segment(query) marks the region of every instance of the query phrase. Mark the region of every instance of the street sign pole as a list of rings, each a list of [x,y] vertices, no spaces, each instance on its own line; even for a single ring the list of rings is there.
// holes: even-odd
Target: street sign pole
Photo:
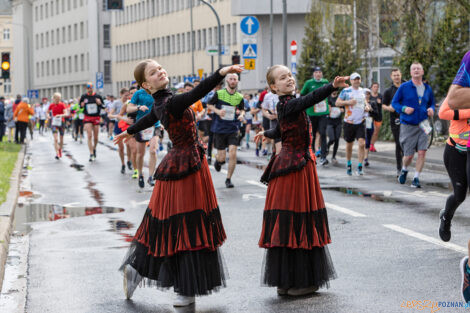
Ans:
[[[215,56],[211,55],[211,74],[215,73],[214,72],[214,57]]]
[[[198,0],[205,4],[211,9],[215,16],[217,21],[218,27],[218,58],[219,68],[221,67],[222,63],[222,43],[221,26],[220,19],[216,11],[211,4],[210,4],[204,0]]]

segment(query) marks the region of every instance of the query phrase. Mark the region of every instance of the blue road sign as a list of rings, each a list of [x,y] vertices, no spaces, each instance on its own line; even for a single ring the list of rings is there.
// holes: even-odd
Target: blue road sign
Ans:
[[[35,99],[33,98],[38,99],[39,97],[39,90],[28,90],[27,93],[27,97],[30,99]]]
[[[293,75],[296,75],[297,73],[297,64],[296,62],[292,62],[291,65],[291,71]]]
[[[96,88],[98,89],[102,89],[104,86],[104,76],[102,72],[97,72],[96,75]]]
[[[243,55],[242,55],[244,59],[253,59],[257,58],[257,44],[243,44],[242,49],[243,47]]]
[[[244,34],[249,35],[254,35],[259,29],[259,22],[257,18],[253,16],[248,16],[243,19],[242,20],[240,24],[241,30]]]

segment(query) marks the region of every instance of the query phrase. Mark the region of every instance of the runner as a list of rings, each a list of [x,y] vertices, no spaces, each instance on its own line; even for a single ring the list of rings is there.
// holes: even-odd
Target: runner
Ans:
[[[234,186],[231,180],[237,161],[237,150],[240,122],[243,121],[245,115],[243,96],[236,91],[238,84],[238,75],[234,74],[228,74],[225,78],[226,88],[217,91],[209,102],[208,108],[214,112],[215,116],[212,124],[211,129],[214,134],[214,145],[217,150],[217,156],[213,167],[219,172],[226,159],[226,149],[229,148],[229,162],[226,180],[225,182],[226,188],[233,188]]]
[[[312,150],[312,136],[311,125],[305,110],[313,104],[323,101],[337,88],[346,87],[345,81],[348,77],[336,77],[334,82],[317,89],[305,96],[295,99],[295,80],[288,68],[282,65],[275,65],[268,70],[267,81],[272,91],[279,95],[277,110],[280,122],[276,128],[260,133],[255,136],[257,142],[264,136],[272,138],[282,137],[282,148],[280,153],[272,158],[260,181],[268,184],[261,236],[258,246],[267,249],[263,266],[262,283],[268,286],[276,286],[279,295],[299,296],[313,293],[323,286],[328,286],[329,280],[335,277],[335,271],[326,245],[331,243],[328,226],[327,214],[315,166],[316,159]]]
[[[131,125],[135,123],[136,115],[137,117],[137,112],[133,113],[127,114],[127,105],[129,104],[130,100],[134,94],[137,90],[136,86],[132,85],[129,89],[129,98],[124,104],[121,109],[119,113],[119,119],[118,126],[121,131],[125,131]],[[137,151],[137,144],[134,137],[132,137],[127,140],[126,145],[128,162],[127,160],[127,166],[130,171],[134,170],[132,177],[132,179],[137,179],[138,177],[137,163],[136,159]]]
[[[62,152],[64,140],[64,132],[65,128],[64,119],[68,114],[67,111],[66,106],[61,100],[61,94],[57,92],[53,96],[53,102],[49,106],[47,113],[52,122],[51,121],[52,132],[54,140],[54,147],[56,154],[55,158],[58,160],[62,157]],[[60,135],[60,140],[58,139],[58,135]]]
[[[10,143],[15,140],[14,139],[15,129],[16,125],[14,117],[13,102],[14,101],[10,101],[10,102],[6,104],[5,113],[7,132],[8,142]]]
[[[209,92],[226,74],[243,71],[240,66],[224,67],[206,79],[198,86],[188,93],[174,95],[167,87],[169,82],[166,71],[154,60],[146,60],[139,63],[134,72],[135,77],[141,87],[154,96],[155,104],[149,113],[126,131],[116,137],[116,143],[153,125],[157,120],[161,120],[174,146],[163,159],[155,173],[156,183],[149,205],[142,222],[135,236],[127,257],[121,268],[124,272],[124,286],[126,297],[130,298],[141,280],[146,279],[146,285],[168,288],[172,286],[178,295],[173,306],[186,306],[195,302],[195,295],[206,295],[224,286],[225,280],[223,265],[221,261],[219,248],[226,238],[208,165],[204,155],[203,145],[198,138],[193,114],[188,107]]]
[[[327,144],[328,148],[327,149],[328,152],[333,144],[333,151],[331,161],[333,165],[336,165],[338,162],[336,158],[337,150],[338,152],[339,143],[341,135],[342,127],[342,113],[345,110],[336,106],[336,102],[338,97],[338,92],[334,91],[328,98],[328,103],[330,107],[330,113],[327,120],[327,133],[329,140]]]
[[[135,137],[137,149],[136,162],[138,173],[138,184],[141,189],[145,187],[143,172],[143,166],[147,143],[149,141],[149,172],[148,185],[154,186],[153,175],[157,161],[156,150],[157,139],[155,135],[155,127],[160,128],[160,123],[158,120],[155,125],[139,132]],[[153,97],[147,93],[144,89],[140,89],[135,92],[127,106],[127,113],[133,113],[137,111],[136,122],[151,111],[154,103]]]
[[[428,138],[429,134],[432,129],[429,124],[428,117],[434,116],[435,102],[433,92],[430,86],[423,82],[424,69],[420,63],[414,62],[410,67],[410,72],[411,80],[402,84],[398,89],[392,101],[392,105],[396,112],[400,112],[400,143],[404,153],[402,170],[398,180],[400,184],[405,184],[408,172],[408,165],[409,167],[417,150],[418,156],[415,168],[415,173],[411,187],[417,188],[421,188],[419,177],[424,166],[426,154],[428,147]]]
[[[83,140],[84,134],[83,136],[84,125],[83,121],[84,119],[84,109],[86,108],[79,106],[81,105],[77,102],[72,105],[71,111],[73,114],[73,137],[76,142],[78,138],[81,145]]]
[[[320,164],[325,167],[328,163],[328,160],[326,159],[327,153],[326,131],[327,129],[327,117],[329,114],[329,106],[326,98],[325,100],[310,107],[306,110],[306,112],[310,119],[312,125],[313,137],[313,149],[316,151],[320,151]],[[324,79],[322,69],[316,65],[313,70],[313,77],[305,82],[300,94],[305,95],[311,92],[316,89],[328,84],[328,80]],[[315,146],[317,131],[320,138],[320,146],[319,148]]]
[[[127,101],[129,97],[129,90],[126,88],[122,88],[120,91],[120,99],[114,100],[109,109],[110,110],[108,115],[110,119],[114,121],[113,124],[114,129],[113,131],[114,135],[118,135],[123,131],[119,127],[118,123],[120,119],[120,115],[119,114],[123,106]],[[118,142],[118,151],[121,162],[121,174],[125,174],[126,165],[125,161],[124,152],[124,142]],[[130,160],[128,158],[128,163]]]
[[[382,104],[383,97],[379,92],[379,83],[375,82],[373,82],[370,88],[371,91],[370,100],[371,103],[376,103],[378,112],[378,116],[374,121],[374,132],[372,138],[371,137],[370,150],[372,152],[377,152],[375,145],[376,142],[380,131],[383,119],[383,115]]]
[[[209,165],[213,164],[212,163],[212,153],[213,143],[214,133],[211,131],[213,119],[214,119],[215,113],[208,108],[207,106],[209,102],[217,91],[221,89],[222,89],[223,85],[223,81],[222,81],[201,100],[203,104],[203,106],[207,111],[208,119],[206,120],[210,121],[204,126],[207,127],[208,132],[208,136],[207,149],[207,160]]]
[[[81,107],[84,108],[84,129],[87,134],[87,141],[90,155],[89,162],[93,162],[96,158],[96,150],[98,142],[99,133],[100,127],[100,110],[104,109],[103,105],[103,101],[102,97],[94,92],[92,83],[87,83],[86,86],[87,92],[81,96],[79,102]]]
[[[375,132],[375,123],[379,118],[379,107],[376,101],[377,99],[371,97],[371,89],[364,88],[366,104],[370,105],[370,110],[367,115],[365,119],[366,128],[365,149],[364,166],[367,168],[370,164],[368,160],[369,152],[372,151],[372,144],[371,144],[373,136]]]
[[[361,86],[361,76],[357,73],[352,73],[350,76],[351,86],[341,91],[340,95],[336,102],[336,107],[345,107],[345,114],[343,127],[344,137],[346,145],[347,174],[351,176],[352,174],[352,161],[351,161],[354,142],[356,139],[358,142],[358,164],[356,173],[361,176],[364,174],[363,169],[363,163],[365,151],[365,118],[370,110],[370,106],[366,104],[364,90]]]
[[[250,133],[252,128],[253,122],[253,117],[251,113],[251,109],[257,104],[253,101],[253,95],[249,94],[245,94],[244,96],[245,114],[246,125],[245,130],[245,134],[246,148],[250,150],[250,144],[249,146],[250,138]]]
[[[273,128],[275,128],[278,123],[276,106],[279,101],[278,95],[274,94],[270,90],[264,97],[263,101],[261,105],[262,109],[262,114],[265,119],[264,120],[263,127],[267,130]],[[272,155],[276,151],[280,151],[281,145],[280,138],[273,139],[266,139],[266,145],[270,145],[272,150]],[[266,150],[263,150],[263,155],[267,154],[268,149],[266,146]],[[269,158],[272,156],[268,156],[268,160]]]
[[[470,74],[470,51],[468,51],[463,58],[456,76],[450,88],[447,96],[449,107],[454,110],[470,109]],[[470,254],[470,239],[468,242],[468,255],[462,258],[460,264],[460,268],[462,279],[461,291],[463,300],[467,303],[470,301],[470,265],[468,261]],[[470,186],[470,139],[467,142],[467,163],[466,167],[467,175],[467,186]],[[459,169],[463,171],[463,168]]]
[[[43,103],[41,102],[42,103],[37,103],[35,107],[35,112],[36,118],[39,123],[39,134],[42,135],[43,135],[45,126],[45,122],[47,118],[47,109],[45,108]]]

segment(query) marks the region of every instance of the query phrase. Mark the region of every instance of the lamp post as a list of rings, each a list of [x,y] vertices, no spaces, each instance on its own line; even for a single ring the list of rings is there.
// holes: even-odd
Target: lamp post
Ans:
[[[199,0],[210,8],[214,14],[216,18],[218,26],[218,58],[219,68],[221,67],[222,63],[222,57],[221,59],[222,53],[222,43],[221,28],[220,19],[216,11],[213,6],[204,0]]]

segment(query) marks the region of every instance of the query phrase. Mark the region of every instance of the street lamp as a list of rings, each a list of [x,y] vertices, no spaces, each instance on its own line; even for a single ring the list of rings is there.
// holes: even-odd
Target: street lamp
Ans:
[[[218,24],[218,58],[219,68],[221,67],[222,63],[221,57],[222,55],[222,44],[221,40],[222,40],[221,32],[221,28],[220,19],[216,11],[211,4],[210,4],[204,0],[198,0],[200,1],[206,5],[211,9],[215,16]]]

